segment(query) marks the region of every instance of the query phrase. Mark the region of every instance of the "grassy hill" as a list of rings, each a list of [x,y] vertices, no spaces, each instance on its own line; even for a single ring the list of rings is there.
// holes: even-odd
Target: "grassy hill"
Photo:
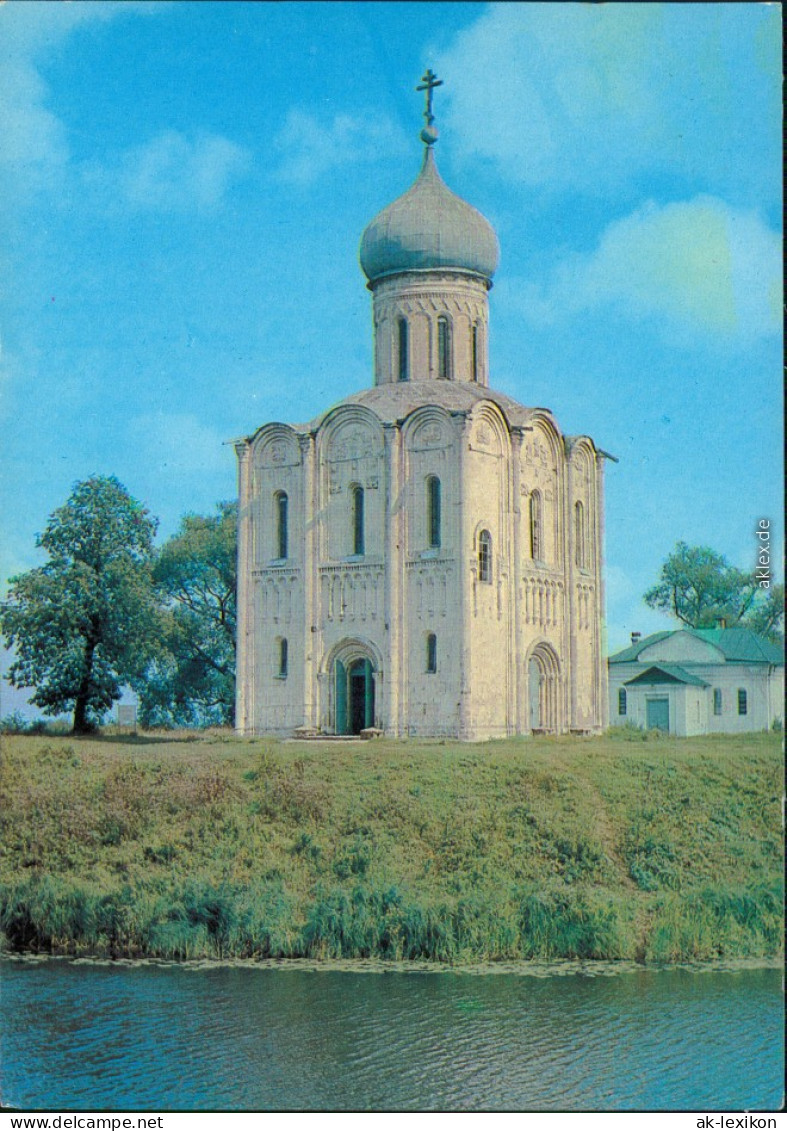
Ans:
[[[425,958],[450,962],[505,959],[630,958],[655,962],[775,955],[782,940],[781,743],[777,735],[676,740],[626,732],[601,738],[548,738],[461,745],[448,741],[291,743],[239,739],[225,733],[99,737],[5,736],[0,755],[0,921],[7,947],[57,952],[162,957],[336,957]]]

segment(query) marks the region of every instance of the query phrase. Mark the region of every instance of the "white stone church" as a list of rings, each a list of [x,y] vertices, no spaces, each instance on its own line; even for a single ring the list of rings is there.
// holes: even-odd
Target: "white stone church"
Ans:
[[[240,734],[356,734],[373,727],[391,736],[445,736],[474,740],[529,733],[598,732],[605,726],[607,688],[602,649],[603,585],[603,454],[588,436],[565,436],[549,409],[526,407],[490,387],[488,297],[498,260],[498,240],[488,220],[444,185],[435,163],[431,72],[427,72],[423,165],[412,187],[375,217],[363,233],[359,258],[373,298],[374,386],[348,397],[306,424],[268,423],[237,445],[240,493],[236,726]]]

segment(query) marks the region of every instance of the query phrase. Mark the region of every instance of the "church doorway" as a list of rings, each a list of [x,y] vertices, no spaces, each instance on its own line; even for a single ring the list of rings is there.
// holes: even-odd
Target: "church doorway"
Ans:
[[[529,728],[532,733],[559,733],[561,728],[560,677],[559,660],[550,645],[539,644],[534,651],[528,663],[527,676]]]
[[[335,665],[335,702],[336,712],[335,729],[337,734],[360,734],[363,729],[374,726],[375,708],[375,684],[373,668],[370,660],[366,658],[357,658],[347,665],[337,658]]]

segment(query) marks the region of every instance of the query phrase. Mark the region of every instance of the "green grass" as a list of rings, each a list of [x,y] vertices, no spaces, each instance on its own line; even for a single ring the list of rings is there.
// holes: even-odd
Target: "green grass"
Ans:
[[[293,743],[237,739],[226,733],[69,737],[4,735],[0,749],[0,924],[9,947],[49,952],[194,958],[198,957],[425,958],[443,962],[568,958],[632,958],[656,962],[771,956],[780,952],[782,912],[781,753],[776,735],[677,740],[622,732],[602,738],[533,739],[466,745],[447,742]]]

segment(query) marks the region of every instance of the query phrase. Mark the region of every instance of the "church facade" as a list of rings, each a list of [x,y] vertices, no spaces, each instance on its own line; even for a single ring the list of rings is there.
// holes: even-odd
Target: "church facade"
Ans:
[[[597,732],[606,724],[606,666],[602,657],[603,577],[603,468],[605,456],[588,436],[565,436],[549,409],[527,407],[489,387],[489,293],[498,259],[497,237],[485,217],[449,190],[437,173],[431,96],[435,78],[428,71],[424,163],[413,186],[372,220],[361,238],[360,260],[373,301],[374,383],[304,425],[266,424],[236,445],[239,464],[239,551],[236,727],[241,734],[357,734],[372,727],[392,736],[446,736],[474,740],[530,733]]]

